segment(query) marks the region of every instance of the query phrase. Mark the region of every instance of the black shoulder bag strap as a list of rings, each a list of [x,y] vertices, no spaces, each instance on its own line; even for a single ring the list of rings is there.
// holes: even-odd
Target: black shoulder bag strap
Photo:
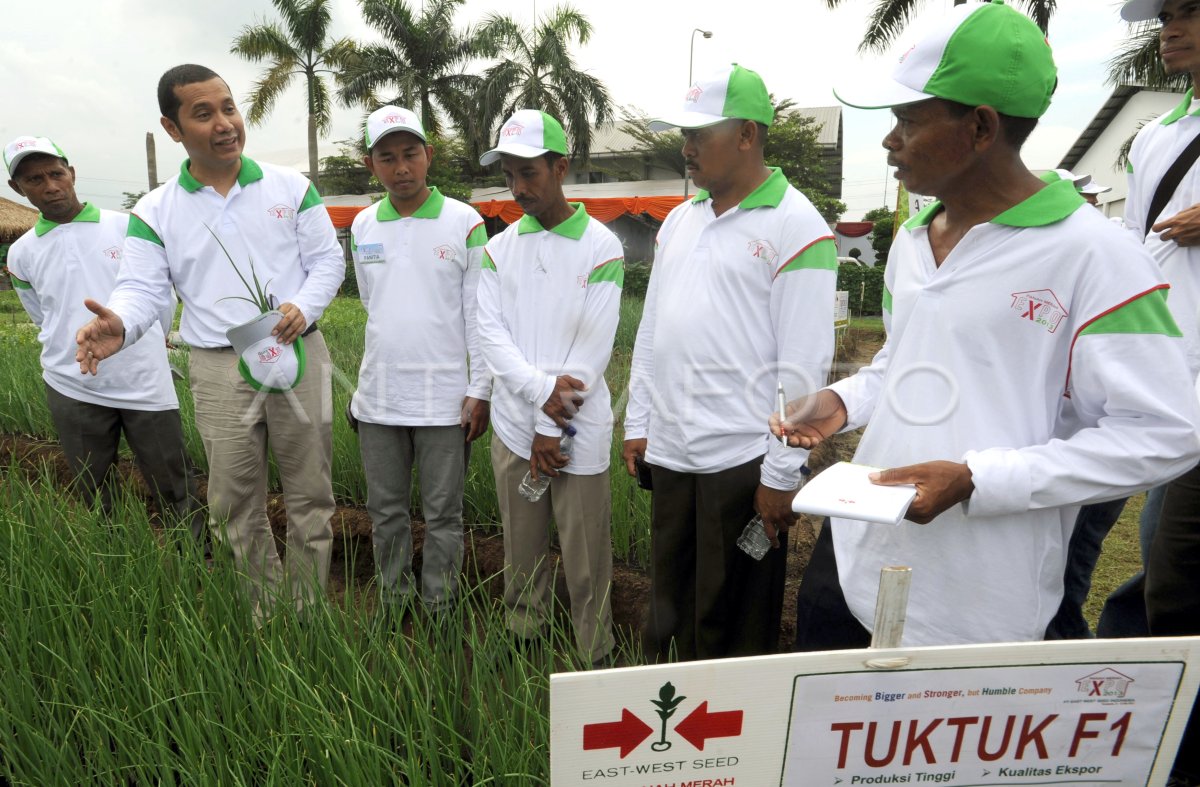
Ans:
[[[1154,223],[1178,187],[1185,174],[1200,155],[1200,134],[1198,134],[1181,153],[1159,183],[1152,199],[1143,229],[1143,235],[1148,236]]]

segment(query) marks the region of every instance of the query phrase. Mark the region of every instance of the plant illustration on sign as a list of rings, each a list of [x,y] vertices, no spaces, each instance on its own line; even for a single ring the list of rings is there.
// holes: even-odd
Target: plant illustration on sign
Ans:
[[[652,743],[651,747],[655,752],[668,751],[672,745],[666,738],[668,720],[675,712],[678,706],[687,697],[683,696],[675,697],[675,687],[668,681],[660,688],[658,700],[652,700],[652,704],[659,708],[656,712],[661,720],[661,731],[660,740]]]

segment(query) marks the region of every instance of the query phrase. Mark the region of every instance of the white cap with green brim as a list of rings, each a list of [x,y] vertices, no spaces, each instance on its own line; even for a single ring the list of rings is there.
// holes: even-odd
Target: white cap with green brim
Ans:
[[[536,158],[550,151],[567,157],[568,153],[565,131],[559,121],[547,113],[531,109],[524,109],[516,112],[504,123],[499,132],[497,146],[481,156],[480,161],[481,166],[487,166],[499,160],[502,155],[510,155],[522,158]]]
[[[685,95],[682,109],[676,113],[652,120],[648,125],[649,131],[660,132],[674,128],[691,129],[707,127],[728,119],[752,120],[770,127],[774,118],[774,108],[762,78],[756,72],[734,64],[696,81]]]
[[[415,113],[408,109],[391,105],[385,105],[371,113],[367,120],[366,126],[365,141],[368,151],[383,137],[390,133],[400,131],[407,132],[416,136],[423,142],[427,142],[426,135],[420,120]]]
[[[305,358],[303,338],[298,336],[292,344],[282,344],[271,332],[284,316],[281,312],[273,310],[258,315],[249,321],[226,331],[226,335],[235,352],[240,356],[238,370],[244,380],[256,390],[268,393],[281,393],[292,389],[301,381],[305,370]]]
[[[890,79],[834,90],[835,96],[845,105],[867,109],[887,108],[937,98],[972,106],[988,105],[1003,115],[1036,119],[1046,112],[1056,84],[1056,69],[1049,44],[1040,30],[1028,17],[997,0],[955,6],[928,29],[918,42],[903,54]]]
[[[1147,21],[1157,19],[1161,12],[1165,0],[1126,0],[1120,11],[1121,18],[1129,22]]]
[[[5,165],[10,177],[14,176],[18,164],[27,156],[33,154],[44,154],[67,160],[66,154],[52,141],[45,137],[20,136],[10,142],[5,146],[3,155]]]
[[[1052,171],[1062,180],[1072,182],[1077,191],[1081,191],[1084,186],[1090,183],[1092,179],[1090,175],[1079,176],[1066,169],[1060,168]]]

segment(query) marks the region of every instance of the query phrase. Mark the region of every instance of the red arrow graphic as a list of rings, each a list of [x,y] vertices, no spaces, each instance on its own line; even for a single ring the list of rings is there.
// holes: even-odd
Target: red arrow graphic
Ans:
[[[589,750],[619,747],[621,759],[625,757],[631,752],[652,733],[653,729],[628,710],[623,708],[621,720],[616,722],[591,724],[585,724],[583,731],[583,750]]]
[[[704,701],[680,723],[675,727],[674,731],[702,752],[708,738],[737,736],[741,734],[743,715],[742,710],[708,713],[708,702]]]

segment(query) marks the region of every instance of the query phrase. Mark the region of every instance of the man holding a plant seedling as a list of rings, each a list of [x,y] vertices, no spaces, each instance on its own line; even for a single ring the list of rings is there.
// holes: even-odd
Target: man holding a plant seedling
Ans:
[[[481,256],[487,237],[478,212],[426,185],[426,175],[434,152],[416,115],[409,109],[385,105],[368,116],[366,134],[368,153],[363,162],[389,193],[375,206],[359,213],[352,224],[351,241],[360,295],[367,312],[365,347],[351,413],[356,421],[373,529],[374,554],[385,608],[394,609],[413,595],[410,495],[414,460],[420,475],[421,503],[426,523],[421,576],[421,598],[431,611],[447,607],[455,597],[463,552],[463,496],[470,443],[488,430],[491,378],[482,359],[475,316]],[[470,377],[464,360],[470,356]]]
[[[494,376],[492,460],[504,533],[506,602],[510,627],[521,643],[540,634],[550,613],[549,525],[552,517],[557,526],[578,650],[596,667],[609,662],[613,645],[610,597],[612,566],[609,467],[612,426],[611,398],[604,378],[616,332],[624,270],[621,243],[602,223],[588,216],[581,204],[568,204],[561,188],[568,169],[566,138],[561,123],[546,113],[530,109],[517,111],[500,129],[498,146],[480,157],[483,166],[499,161],[509,190],[526,215],[489,241],[483,255],[478,308],[479,329],[485,359]],[[536,482],[545,474],[551,479],[547,492]],[[527,473],[538,492],[522,481]]]
[[[74,189],[75,171],[60,148],[46,137],[18,136],[3,149],[10,186],[41,211],[37,225],[12,245],[8,263],[17,296],[39,330],[42,366],[49,410],[70,468],[89,504],[98,497],[108,510],[122,431],[165,521],[172,516],[177,524],[186,524],[198,546],[204,545],[204,521],[188,465],[176,393],[167,359],[165,338],[174,317],[175,297],[168,298],[140,341],[114,363],[110,377],[82,379],[76,370],[74,333],[88,313],[82,303],[88,295],[108,296],[116,282],[128,220],[126,215],[80,203]]]
[[[209,463],[208,503],[213,530],[228,547],[245,579],[255,620],[265,618],[279,595],[290,595],[298,609],[321,598],[327,580],[332,534],[330,359],[317,322],[344,278],[344,261],[329,216],[312,184],[300,174],[243,157],[244,124],[228,85],[210,69],[192,64],[173,67],[161,77],[157,91],[163,127],[189,154],[177,175],[139,200],[130,219],[121,272],[107,308],[92,299],[85,304],[97,316],[77,332],[77,360],[83,373],[97,374],[99,362],[138,341],[176,290],[185,306],[179,332],[190,347],[190,373],[196,420]],[[286,574],[277,551],[266,512],[269,446],[281,475],[288,521]]]

